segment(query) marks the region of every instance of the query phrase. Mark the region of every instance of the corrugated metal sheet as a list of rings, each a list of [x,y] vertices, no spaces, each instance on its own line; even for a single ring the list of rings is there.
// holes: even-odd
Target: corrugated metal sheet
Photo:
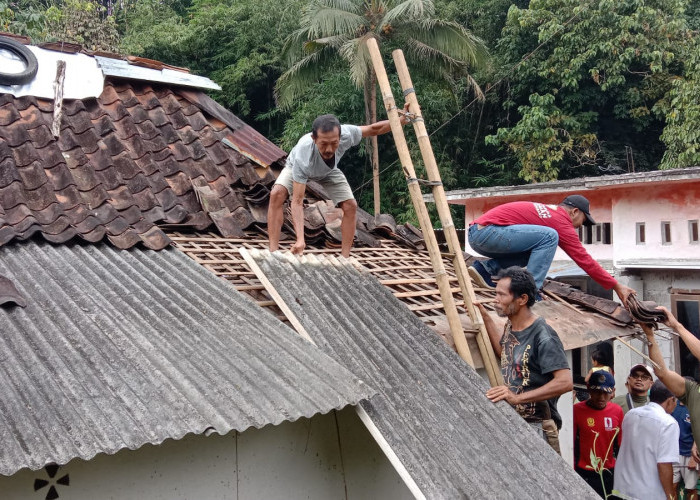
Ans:
[[[284,255],[255,252],[256,262],[320,348],[379,390],[380,394],[361,404],[365,409],[427,498],[531,498],[535,499],[578,498],[598,498],[581,479],[506,403],[492,404],[485,396],[487,384],[383,286],[366,271],[360,272],[347,262],[310,256],[299,260]]]
[[[36,470],[51,462],[64,464],[76,457],[89,459],[99,452],[111,453],[211,429],[221,434],[310,416],[356,403],[374,392],[350,372],[228,285],[176,250],[150,251],[118,251],[104,244],[92,246],[71,245],[55,246],[30,242],[0,248],[0,274],[10,277],[27,299],[28,306],[0,309],[0,473],[9,476],[25,466]]]
[[[105,76],[162,83],[173,85],[199,88],[217,90],[221,90],[220,86],[208,78],[165,68],[161,70],[148,68],[131,64],[127,61],[118,59],[100,56],[94,56],[98,64]]]

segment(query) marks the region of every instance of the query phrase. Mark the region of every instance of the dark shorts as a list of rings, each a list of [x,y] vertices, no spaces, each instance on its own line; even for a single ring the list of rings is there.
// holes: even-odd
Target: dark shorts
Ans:
[[[614,470],[604,470],[602,481],[599,474],[591,470],[582,469],[576,466],[575,470],[584,480],[592,488],[603,498],[606,498],[603,488],[604,484],[606,494],[610,495],[613,489],[614,477]]]

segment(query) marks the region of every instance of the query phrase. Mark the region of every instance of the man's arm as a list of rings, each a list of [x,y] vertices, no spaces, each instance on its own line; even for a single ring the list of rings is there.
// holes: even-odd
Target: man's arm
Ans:
[[[666,496],[667,500],[673,500],[676,498],[674,486],[673,481],[673,463],[657,463],[657,468],[660,480]]]
[[[362,138],[366,137],[382,135],[389,132],[391,129],[390,120],[384,120],[368,125],[363,125],[359,127],[362,132]],[[403,113],[400,117],[401,124],[404,125],[409,121],[405,113],[408,113],[409,105],[408,101],[406,102],[403,109]]]
[[[291,205],[292,220],[296,234],[296,242],[291,248],[292,254],[302,254],[305,248],[303,202],[306,185],[295,181],[293,181],[293,189]]]
[[[510,404],[514,405],[531,402],[545,401],[570,391],[573,390],[573,382],[570,368],[552,371],[553,379],[544,385],[535,389],[517,394],[513,393],[507,386],[499,386],[491,388],[487,391],[486,396],[493,402],[505,400]]]
[[[639,324],[646,335],[648,342],[648,346],[649,356],[658,366],[654,368],[654,373],[676,397],[682,397],[685,393],[685,381],[681,375],[667,369],[659,347],[656,342],[654,332],[652,328],[645,324]]]
[[[668,319],[664,324],[677,332],[690,351],[696,359],[700,360],[700,341],[679,322],[667,308],[660,306],[656,308],[663,311],[666,313]]]
[[[479,309],[493,349],[496,357],[500,358],[502,349],[500,343],[502,336],[502,332],[498,328],[490,315],[482,303],[476,301],[475,303]]]

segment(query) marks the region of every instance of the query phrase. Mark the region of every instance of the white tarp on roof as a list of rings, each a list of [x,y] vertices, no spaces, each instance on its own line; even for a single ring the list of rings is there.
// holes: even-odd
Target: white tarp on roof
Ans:
[[[38,72],[32,81],[24,85],[0,86],[0,94],[5,93],[11,94],[16,97],[29,96],[53,100],[54,96],[54,82],[56,77],[57,63],[60,59],[66,62],[66,69],[64,85],[64,99],[81,99],[100,96],[103,89],[104,76],[97,63],[96,59],[84,54],[70,54],[43,49],[35,46],[26,46],[36,56],[38,63]],[[0,67],[22,64],[14,54],[4,49],[0,54]]]
[[[57,63],[60,59],[66,62],[66,69],[63,99],[82,99],[100,96],[103,90],[105,75],[128,79],[164,83],[174,85],[215,90],[222,88],[208,78],[165,68],[161,70],[132,65],[128,61],[98,56],[89,56],[85,54],[70,54],[41,48],[34,46],[26,46],[36,56],[38,63],[38,72],[32,81],[24,85],[0,86],[0,94],[7,93],[16,97],[29,96],[53,100],[54,96],[54,83],[56,76]],[[0,50],[0,67],[5,71],[18,72],[23,70],[23,62],[9,50]]]

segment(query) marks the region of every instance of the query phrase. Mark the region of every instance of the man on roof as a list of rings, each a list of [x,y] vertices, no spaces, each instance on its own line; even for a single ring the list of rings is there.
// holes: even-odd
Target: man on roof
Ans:
[[[559,396],[573,389],[572,377],[563,346],[556,332],[540,317],[533,313],[531,309],[535,302],[536,287],[532,275],[526,270],[519,267],[511,267],[500,271],[496,290],[495,310],[498,315],[509,318],[502,333],[483,305],[478,303],[495,355],[501,357],[501,369],[505,385],[491,388],[485,394],[494,403],[503,400],[510,404],[550,445],[554,450],[560,453],[557,419],[556,407],[554,403]]]
[[[306,184],[310,181],[316,181],[326,190],[335,205],[340,207],[343,212],[341,227],[341,256],[349,257],[355,234],[357,204],[345,176],[338,167],[338,162],[348,149],[359,144],[362,138],[384,134],[390,131],[390,121],[386,120],[369,125],[360,126],[341,124],[336,116],[328,114],[316,117],[312,125],[312,131],[302,137],[288,155],[285,167],[280,174],[271,192],[268,213],[269,250],[278,251],[280,234],[283,221],[283,206],[288,197],[291,196],[291,211],[296,240],[291,249],[292,253],[301,255],[305,248],[303,206]],[[409,122],[404,112],[401,118],[402,125]],[[403,111],[408,112],[408,102]]]
[[[600,285],[607,289],[613,288],[624,305],[629,295],[635,293],[633,289],[620,283],[606,271],[587,253],[580,241],[576,230],[583,225],[596,224],[590,214],[589,200],[580,195],[569,195],[558,206],[522,201],[507,203],[491,209],[471,223],[468,232],[468,241],[472,248],[491,260],[475,262],[469,269],[469,274],[476,283],[483,287],[495,287],[491,277],[497,275],[500,269],[515,265],[526,267],[533,274],[538,290],[542,289],[544,281],[558,246],[562,248],[572,260]]]

